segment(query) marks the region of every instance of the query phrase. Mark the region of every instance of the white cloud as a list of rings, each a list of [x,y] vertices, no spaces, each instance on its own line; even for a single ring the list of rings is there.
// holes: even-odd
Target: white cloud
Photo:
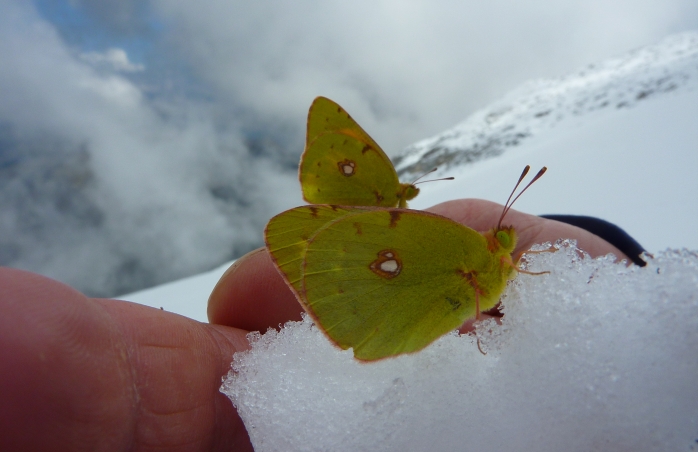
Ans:
[[[105,66],[117,72],[139,72],[145,69],[144,65],[140,64],[135,64],[130,61],[125,50],[118,48],[111,48],[102,53],[98,52],[88,52],[80,54],[80,58],[94,66],[99,67]]]
[[[689,28],[698,28],[698,5],[689,0],[608,2],[581,0],[570,2],[533,1],[450,2],[376,0],[351,2],[275,1],[248,3],[208,0],[194,4],[158,0],[154,2],[173,29],[170,39],[179,50],[178,56],[189,60],[201,78],[214,85],[218,95],[270,118],[282,117],[302,126],[306,110],[315,95],[327,95],[342,104],[391,153],[417,140],[446,128],[529,78],[560,76],[587,64],[659,40],[666,35]]]
[[[205,104],[189,102],[184,105],[151,102],[132,81],[120,75],[99,72],[67,48],[53,28],[38,17],[28,4],[4,3],[0,7],[0,125],[17,144],[21,158],[12,176],[20,179],[16,185],[5,184],[4,202],[19,201],[0,216],[4,240],[11,236],[15,259],[4,263],[33,270],[57,278],[92,294],[111,295],[146,283],[153,284],[208,269],[261,243],[261,231],[267,218],[283,207],[297,203],[288,200],[289,186],[297,186],[293,176],[278,176],[279,170],[265,160],[253,160],[235,127],[217,128],[213,110]],[[42,188],[32,199],[23,186],[42,183],[22,173],[32,156],[21,153],[28,145],[40,158],[31,166],[52,165],[70,172],[67,155],[76,155],[86,149],[86,183],[59,193]],[[61,195],[69,203],[81,196],[96,210],[98,219],[87,225],[71,219],[75,212],[59,205]],[[275,173],[279,189],[274,200],[266,190]],[[50,178],[63,177],[46,166],[42,169]],[[33,216],[32,228],[25,227],[27,215]],[[64,143],[62,154],[54,142]]]

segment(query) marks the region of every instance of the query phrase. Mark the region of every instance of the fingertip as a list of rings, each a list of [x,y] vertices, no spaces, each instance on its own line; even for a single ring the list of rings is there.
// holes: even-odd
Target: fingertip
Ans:
[[[503,207],[502,205],[489,201],[480,199],[457,199],[444,202],[431,207],[425,210],[429,212],[444,216],[467,226],[481,232],[489,230],[496,226],[498,220],[501,215]]]
[[[260,248],[241,257],[226,271],[214,288],[209,298],[207,313],[210,323],[230,326],[250,331],[265,331],[271,327],[275,328],[289,320],[300,320],[302,309],[292,292],[279,273],[265,248]]]
[[[229,322],[234,316],[235,307],[243,300],[249,299],[254,288],[259,286],[261,281],[260,274],[268,274],[265,256],[266,252],[265,248],[259,248],[249,252],[236,260],[232,264],[224,273],[214,287],[208,299],[207,314],[210,323],[232,326]]]
[[[612,253],[619,259],[629,259],[624,253],[604,239],[588,231],[572,225],[511,209],[508,212],[503,223],[514,225],[518,235],[518,244],[513,254],[517,255],[529,249],[532,245],[547,242],[554,243],[559,239],[573,239],[577,241],[577,247],[588,253],[592,258]],[[458,199],[439,204],[425,210],[450,218],[479,232],[483,232],[496,227],[502,212],[503,206],[496,203],[480,199]]]

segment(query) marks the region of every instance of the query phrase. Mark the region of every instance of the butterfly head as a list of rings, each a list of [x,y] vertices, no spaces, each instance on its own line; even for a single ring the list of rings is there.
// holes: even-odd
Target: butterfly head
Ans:
[[[402,183],[400,185],[400,192],[398,193],[398,197],[401,202],[405,202],[414,199],[419,193],[421,190],[412,184]]]
[[[527,165],[523,171],[516,185],[512,191],[504,207],[496,228],[486,234],[489,249],[493,252],[503,251],[508,254],[512,253],[516,245],[518,237],[516,232],[513,226],[502,226],[502,221],[514,203],[521,195],[527,189],[546,172],[547,168],[543,167],[536,175],[521,191],[512,201],[512,197],[519,185],[525,177],[530,169],[530,166]]]
[[[400,183],[400,191],[398,194],[399,203],[399,207],[403,208],[407,208],[406,202],[414,198],[420,193],[420,189],[415,186],[420,183],[430,182],[442,180],[453,180],[455,177],[449,177],[430,180],[424,181],[419,181],[421,178],[438,170],[438,168],[433,168],[433,169],[422,175],[416,179],[411,183]]]
[[[518,239],[518,236],[514,227],[512,226],[506,226],[502,227],[494,228],[483,235],[487,240],[488,250],[494,254],[509,254],[513,253],[515,247]]]

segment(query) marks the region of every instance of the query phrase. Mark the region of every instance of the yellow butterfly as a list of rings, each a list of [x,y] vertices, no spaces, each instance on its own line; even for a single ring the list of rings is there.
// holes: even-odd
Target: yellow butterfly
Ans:
[[[392,162],[378,145],[352,118],[343,108],[333,101],[324,97],[316,97],[309,110],[307,126],[306,146],[299,167],[299,178],[304,199],[311,204],[334,204],[350,206],[358,206],[407,207],[407,202],[418,195],[419,189],[413,184],[400,183]]]
[[[265,230],[266,245],[280,273],[317,326],[341,349],[352,347],[357,360],[374,360],[420,350],[442,335],[459,327],[466,320],[496,306],[508,280],[519,271],[511,256],[518,240],[514,227],[501,225],[502,220],[518,195],[510,205],[508,200],[497,227],[483,234],[443,216],[410,209],[319,205],[297,207],[272,217]],[[524,190],[544,173],[544,167]],[[528,166],[519,180],[525,177]]]

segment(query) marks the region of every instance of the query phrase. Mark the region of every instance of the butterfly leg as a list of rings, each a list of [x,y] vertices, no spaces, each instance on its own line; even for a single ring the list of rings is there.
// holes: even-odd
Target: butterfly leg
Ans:
[[[519,253],[514,260],[507,263],[518,272],[528,274],[534,275],[538,275],[550,273],[549,271],[539,272],[531,272],[519,269],[517,265],[514,262],[518,263],[524,254],[532,254],[551,253],[556,252],[559,250],[552,245],[548,248],[543,250],[533,250],[523,251]]]
[[[549,274],[551,271],[533,272],[525,270],[519,268],[517,264],[516,265],[510,256],[502,256],[502,263],[510,267],[517,272],[532,275],[538,275]],[[555,252],[556,250],[551,251],[545,250],[541,251],[542,252]],[[517,262],[520,260],[518,259],[515,261]]]
[[[477,323],[480,319],[480,306],[479,297],[480,293],[475,280],[474,286],[475,288],[476,316],[476,321]],[[481,346],[481,342],[479,337],[477,337],[477,347],[481,354],[486,355],[488,354],[483,350]]]
[[[463,278],[467,280],[469,284],[473,287],[475,293],[476,305],[476,321],[479,320],[480,310],[479,296],[481,292],[478,285],[477,280],[476,271],[471,271],[457,270]]]
[[[549,253],[553,253],[558,251],[559,250],[552,245],[550,245],[550,247],[546,249],[542,250],[529,250],[520,252],[517,257],[516,259],[517,263],[523,255],[526,254],[536,254]]]
[[[480,292],[477,287],[477,283],[476,282],[475,291],[475,321],[478,322],[480,321]],[[477,341],[477,348],[483,355],[487,355],[487,352],[486,352],[482,350],[482,346],[480,344],[480,339],[478,336]]]
[[[475,305],[476,311],[475,322],[478,322],[480,319],[480,290],[478,286],[476,277],[473,272],[461,272],[462,274],[474,288],[475,296]],[[480,338],[478,336],[477,341],[477,346],[479,351],[484,355],[488,354],[482,350]]]
[[[478,349],[482,355],[487,355],[487,353],[482,349],[481,344],[480,338],[478,336],[477,341],[477,345]]]

